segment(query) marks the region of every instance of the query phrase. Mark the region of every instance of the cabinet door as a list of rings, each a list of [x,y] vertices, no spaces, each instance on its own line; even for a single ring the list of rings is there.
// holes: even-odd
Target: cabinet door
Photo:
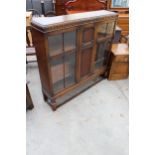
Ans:
[[[107,65],[108,57],[108,56],[110,53],[111,39],[108,39],[104,40],[104,41],[97,44],[97,49],[96,54],[95,65],[96,69],[98,69],[102,68],[102,67]]]
[[[71,53],[69,53],[65,54],[65,87],[67,87],[73,85],[75,82],[75,61],[76,63],[75,56],[75,52]]]
[[[111,22],[102,22],[97,24],[96,27],[96,38],[97,36],[96,42],[96,46],[97,46],[96,50],[95,65],[94,64],[95,68],[96,69],[103,70],[103,68],[105,68],[108,62],[110,52],[111,44],[111,43],[113,36],[114,31],[115,23],[114,21],[109,21]]]
[[[94,27],[87,27],[83,29],[82,34],[82,43],[81,53],[80,55],[81,57],[80,60],[81,58],[80,71],[81,69],[80,73],[80,77],[82,78],[88,76],[91,72],[91,67],[93,49],[94,41]]]
[[[49,56],[51,68],[51,74],[53,89],[54,94],[59,92],[72,85],[75,84],[76,79],[75,78],[76,57],[76,30],[72,30],[74,31],[65,32],[60,34],[58,34],[51,36],[48,37]]]
[[[75,52],[76,46],[76,31],[71,31],[69,32],[65,32],[64,35],[64,52],[68,52],[73,51]]]
[[[65,85],[64,84],[64,68],[63,57],[61,56],[57,58],[53,58],[51,61],[51,68],[52,78],[53,92],[56,93],[64,89]]]
[[[58,34],[58,35],[49,36],[48,38],[48,42],[49,54],[50,57],[55,56],[59,54],[62,54],[63,52],[63,35],[62,34]]]
[[[106,37],[111,37],[113,34],[114,30],[115,22],[109,22],[107,23],[100,23],[98,24],[96,30],[97,28],[97,39],[100,40],[104,39]]]
[[[108,23],[107,24],[107,30],[106,28],[107,35],[112,35],[114,31],[115,23],[116,22],[110,22]]]
[[[64,67],[65,71],[65,87],[68,87],[74,84],[75,84],[75,75],[76,59],[76,31],[68,31],[70,32],[65,32],[64,35],[64,61],[65,69]]]

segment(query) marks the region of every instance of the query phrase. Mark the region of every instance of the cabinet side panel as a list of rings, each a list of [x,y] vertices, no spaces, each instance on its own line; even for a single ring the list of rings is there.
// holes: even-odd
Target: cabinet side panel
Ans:
[[[49,95],[52,94],[52,91],[50,79],[48,68],[48,58],[46,48],[46,41],[44,35],[45,34],[41,34],[43,33],[36,31],[38,30],[33,29],[32,31],[34,46],[35,46],[37,58],[39,70],[40,76],[42,87],[42,89],[46,91]]]

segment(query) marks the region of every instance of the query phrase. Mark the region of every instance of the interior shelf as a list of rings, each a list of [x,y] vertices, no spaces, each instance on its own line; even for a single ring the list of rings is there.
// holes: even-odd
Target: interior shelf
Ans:
[[[50,57],[54,58],[55,56],[55,58],[61,56],[65,53],[71,53],[75,52],[76,48],[75,46],[68,46],[64,49],[64,53],[61,49],[57,50],[53,50],[55,51],[50,50],[50,51],[49,54],[50,52]]]
[[[63,64],[59,64],[55,66],[53,66],[52,65],[51,70],[54,75],[53,74],[52,79],[53,83],[57,83],[56,82],[61,80],[69,76],[68,72],[69,74],[69,65],[68,64],[64,64],[62,63]],[[64,74],[64,70],[65,72],[65,77]]]
[[[76,50],[76,46],[72,45],[68,46],[67,45],[64,49],[64,52],[71,52]]]
[[[104,35],[106,36],[100,35],[100,37],[98,37],[97,42],[107,41],[105,40],[110,39],[112,38],[112,35],[108,34]]]

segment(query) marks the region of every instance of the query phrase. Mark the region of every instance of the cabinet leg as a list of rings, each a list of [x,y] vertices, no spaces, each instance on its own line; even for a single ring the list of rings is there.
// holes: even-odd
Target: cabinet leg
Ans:
[[[53,99],[51,102],[51,106],[53,111],[56,111],[57,107],[58,107],[56,101]]]
[[[52,100],[48,99],[48,102],[51,107],[53,111],[56,111],[57,107],[58,107],[56,102],[53,98]]]
[[[56,111],[57,107],[55,102],[54,104],[51,105],[53,111]]]
[[[28,107],[26,108],[30,110],[34,108],[34,104],[33,106],[32,104],[28,106]]]
[[[46,95],[43,93],[43,97],[45,102],[47,102],[47,98],[48,99]]]

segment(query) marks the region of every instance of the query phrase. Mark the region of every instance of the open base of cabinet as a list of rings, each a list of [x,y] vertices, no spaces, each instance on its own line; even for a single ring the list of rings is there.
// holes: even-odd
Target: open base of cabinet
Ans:
[[[92,78],[94,79],[89,80],[84,84],[83,84],[80,86],[76,88],[62,96],[55,99],[54,97],[50,99],[50,98],[46,96],[44,92],[43,93],[44,100],[50,105],[53,111],[57,110],[56,109],[64,104],[75,97],[79,95],[94,85],[104,79],[103,76],[99,76],[97,77]]]

